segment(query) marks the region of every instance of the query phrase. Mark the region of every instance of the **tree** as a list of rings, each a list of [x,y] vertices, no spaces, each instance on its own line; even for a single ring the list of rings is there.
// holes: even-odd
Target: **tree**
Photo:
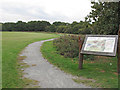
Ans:
[[[15,29],[16,27],[15,31],[26,31],[27,30],[26,26],[26,22],[18,21],[18,22],[14,24]]]
[[[71,25],[67,25],[69,26],[66,26],[64,33],[68,33],[72,34],[73,33],[73,29],[72,29]]]
[[[118,2],[92,2],[93,5],[92,8],[93,9],[90,13],[86,18],[86,20],[87,20],[92,23],[92,32],[95,34],[117,34],[118,28]]]
[[[46,27],[45,30],[47,32],[56,32],[56,26],[52,24],[52,25]]]
[[[60,33],[64,33],[66,29],[66,26],[65,25],[61,25],[57,27],[56,32]]]
[[[11,22],[7,23],[3,23],[2,27],[2,31],[15,31],[16,30],[15,23],[11,23],[13,22],[9,23]]]
[[[58,21],[59,22],[53,22],[53,25],[57,26],[64,25],[69,25],[69,23],[62,22]]]

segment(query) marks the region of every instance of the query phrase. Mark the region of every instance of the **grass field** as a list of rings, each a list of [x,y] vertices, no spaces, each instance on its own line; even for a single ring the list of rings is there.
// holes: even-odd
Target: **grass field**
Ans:
[[[5,88],[20,88],[24,87],[24,83],[22,79],[20,79],[20,77],[19,72],[17,68],[18,66],[18,62],[17,58],[19,53],[29,44],[33,42],[47,39],[59,37],[59,35],[50,33],[42,33],[36,32],[38,33],[34,32],[3,32],[2,35],[2,87]]]
[[[115,56],[114,58],[108,57],[96,57],[96,60],[93,61],[89,60],[84,60],[83,69],[81,70],[78,69],[78,58],[65,58],[62,56],[58,54],[57,53],[56,49],[53,45],[52,41],[48,42],[45,42],[42,46],[41,51],[44,57],[47,58],[48,61],[58,67],[62,70],[63,70],[68,73],[71,73],[73,75],[78,76],[78,78],[74,78],[73,80],[78,83],[83,83],[87,85],[89,85],[93,87],[97,87],[112,88],[118,88],[118,83],[117,66],[117,59]]]

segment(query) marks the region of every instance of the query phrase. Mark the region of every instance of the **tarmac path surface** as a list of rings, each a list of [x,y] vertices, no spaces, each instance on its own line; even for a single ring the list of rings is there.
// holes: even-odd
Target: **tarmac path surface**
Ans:
[[[23,75],[25,76],[23,77],[28,78],[33,80],[37,80],[39,83],[38,85],[42,88],[91,88],[82,84],[79,84],[73,81],[72,78],[75,77],[62,71],[58,68],[49,63],[46,59],[43,58],[41,52],[40,53],[40,48],[43,42],[50,41],[54,39],[48,39],[50,40],[46,40],[35,42],[33,43],[28,45],[22,52],[20,55],[21,56],[26,56],[26,58],[22,61],[25,63],[29,65],[31,67],[25,68],[24,73],[27,73]]]

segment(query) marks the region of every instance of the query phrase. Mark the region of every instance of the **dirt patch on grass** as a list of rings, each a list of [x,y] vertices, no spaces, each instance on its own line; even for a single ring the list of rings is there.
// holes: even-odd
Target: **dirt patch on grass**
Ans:
[[[116,72],[113,73],[118,76],[118,73]]]
[[[36,64],[32,64],[32,66],[36,66]]]
[[[74,77],[72,78],[75,82],[79,83],[87,85],[87,86],[96,87],[96,85],[94,85],[96,81],[97,80],[91,79],[90,79],[82,77]],[[98,85],[97,87],[99,87]]]
[[[104,73],[106,71],[103,70],[99,71]]]
[[[18,69],[23,71],[23,69],[30,67],[30,66],[22,61],[26,58],[27,58],[27,56],[19,55],[17,59],[18,61]]]
[[[38,84],[39,82],[35,80],[32,80],[27,78],[23,78],[23,80],[25,84],[25,88],[40,88],[40,86],[38,86]]]
[[[27,57],[25,56],[18,56],[17,60],[18,59],[20,61],[25,59]]]

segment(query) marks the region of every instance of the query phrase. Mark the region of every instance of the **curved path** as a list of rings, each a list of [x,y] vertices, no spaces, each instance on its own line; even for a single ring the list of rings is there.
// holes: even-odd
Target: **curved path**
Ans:
[[[25,48],[20,56],[26,56],[28,57],[24,59],[23,62],[31,66],[27,68],[24,71],[24,73],[28,73],[24,75],[24,77],[35,80],[39,81],[39,86],[42,88],[90,88],[82,84],[78,84],[72,80],[73,76],[62,71],[48,62],[47,61],[47,60],[43,58],[41,53],[40,51],[40,47],[42,44],[44,42],[54,40],[52,39],[48,39],[50,40],[46,40],[35,42],[31,44],[30,44]]]

